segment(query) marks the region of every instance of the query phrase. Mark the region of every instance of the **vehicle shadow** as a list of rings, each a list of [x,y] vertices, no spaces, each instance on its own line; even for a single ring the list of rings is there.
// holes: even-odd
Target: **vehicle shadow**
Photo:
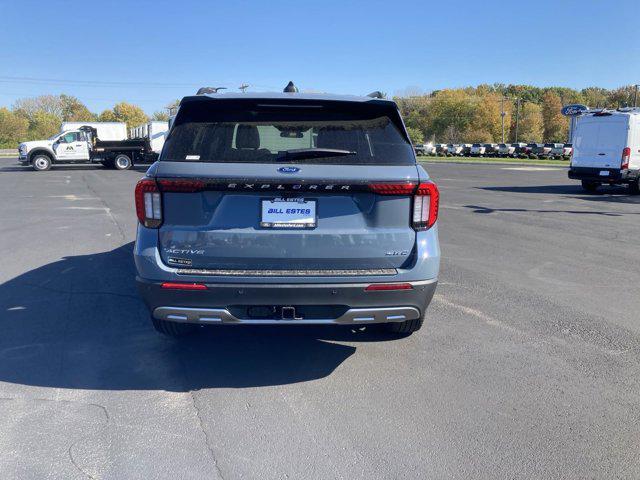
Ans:
[[[475,213],[484,214],[490,214],[500,212],[525,213],[565,213],[581,215],[588,215],[617,217],[631,214],[636,215],[640,215],[640,212],[634,212],[630,213],[626,212],[591,211],[579,210],[557,209],[536,209],[514,208],[497,208],[475,205],[466,205],[463,207],[470,209]]]
[[[52,167],[50,171],[52,172],[59,171],[95,171],[99,170],[118,171],[114,169],[105,167],[101,165],[90,164],[82,165],[57,165]],[[34,174],[39,173],[46,174],[47,172],[35,172],[32,167],[28,166],[12,165],[10,166],[0,166],[0,173],[5,172],[29,172]],[[132,166],[130,170],[133,171],[146,172],[149,168],[151,164],[141,164]]]
[[[608,186],[600,186],[596,193],[586,193],[579,184],[575,185],[569,185],[542,185],[520,186],[505,186],[477,187],[475,188],[488,191],[535,194],[569,195],[573,198],[581,200],[600,202],[640,204],[640,196],[634,195],[630,195],[627,187],[619,185]]]
[[[178,340],[161,336],[153,330],[145,307],[135,292],[132,242],[114,250],[96,254],[67,257],[27,272],[0,285],[0,382],[56,388],[122,390],[155,389],[177,391],[222,387],[236,388],[287,384],[318,379],[329,375],[357,350],[355,346],[340,344],[335,341],[363,342],[392,340],[376,329],[356,330],[339,327],[260,327],[228,326],[201,328],[194,337]]]

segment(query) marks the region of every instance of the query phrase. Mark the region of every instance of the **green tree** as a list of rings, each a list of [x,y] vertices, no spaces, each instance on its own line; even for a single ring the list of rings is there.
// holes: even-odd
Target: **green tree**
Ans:
[[[168,121],[169,117],[169,113],[162,111],[157,111],[155,112],[154,112],[151,118],[151,120],[158,121]]]
[[[625,86],[616,89],[612,91],[610,91],[609,95],[608,106],[614,108],[629,106],[633,106],[634,90],[634,86]]]
[[[40,112],[47,113],[62,119],[63,104],[60,96],[50,95],[40,95],[42,96],[18,99],[13,106],[13,111],[19,113],[30,121],[34,119],[35,115]]]
[[[609,102],[609,93],[606,89],[598,87],[589,87],[582,90],[581,93],[583,100],[584,104],[592,108],[601,108],[607,106]]]
[[[398,97],[394,98],[401,112],[407,127],[424,132],[427,127],[427,116],[430,100],[428,97],[422,96],[416,97]]]
[[[518,132],[518,141],[523,142],[538,142],[542,139],[543,133],[543,121],[541,108],[538,104],[526,102],[527,103],[522,104],[520,110]],[[515,132],[515,122],[512,130]]]
[[[475,99],[466,92],[457,88],[456,90],[441,90],[434,94],[429,103],[426,113],[424,130],[431,136],[432,135],[441,140],[448,132],[454,131],[461,132],[466,132],[474,117],[475,103]]]
[[[41,111],[35,113],[29,125],[28,133],[27,137],[31,140],[39,140],[48,138],[60,130],[60,118],[52,113]]]
[[[94,121],[97,116],[90,112],[86,106],[75,97],[61,94],[60,99],[62,107],[61,111],[62,121]]]
[[[473,115],[467,129],[465,137],[470,142],[497,142],[502,141],[502,121],[501,116],[503,105],[505,112],[505,134],[506,128],[509,124],[509,116],[510,106],[508,101],[503,102],[501,94],[485,90],[482,95],[472,100],[475,106]]]
[[[29,124],[28,120],[10,111],[6,108],[0,108],[0,148],[15,148],[17,144],[26,139]]]
[[[148,117],[140,107],[126,102],[117,103],[112,110],[105,110],[98,116],[98,120],[106,122],[109,121],[125,122],[127,124],[127,128],[135,127],[148,121]]]
[[[421,144],[425,143],[425,137],[424,132],[417,128],[413,127],[407,127],[407,131],[411,140],[411,141],[414,145],[417,144]]]
[[[115,117],[115,113],[111,110],[105,110],[97,116],[97,121],[102,122],[115,122],[119,120]]]
[[[543,121],[543,140],[549,142],[564,142],[567,137],[568,131],[568,121],[566,117],[561,114],[562,104],[560,97],[558,94],[550,90],[545,93],[542,100],[541,110]]]

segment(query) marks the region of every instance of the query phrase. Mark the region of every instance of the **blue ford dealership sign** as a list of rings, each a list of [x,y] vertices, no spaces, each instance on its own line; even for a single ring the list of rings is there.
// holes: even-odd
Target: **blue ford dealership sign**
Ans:
[[[590,108],[586,106],[581,104],[570,104],[572,105],[567,105],[562,108],[561,113],[566,116],[574,116],[579,115],[583,113],[588,110]]]

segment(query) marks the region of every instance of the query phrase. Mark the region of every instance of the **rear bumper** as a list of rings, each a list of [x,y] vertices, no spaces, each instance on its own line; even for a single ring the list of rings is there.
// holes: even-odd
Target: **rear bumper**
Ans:
[[[215,309],[172,307],[158,307],[153,312],[154,317],[163,320],[181,323],[212,324],[286,325],[318,325],[325,324],[356,325],[380,323],[390,323],[401,322],[420,318],[420,311],[413,307],[387,307],[351,309],[334,318],[325,318],[273,319],[263,319],[241,318],[236,317],[228,309]]]
[[[214,323],[247,324],[362,324],[397,322],[419,318],[426,310],[434,294],[437,284],[437,279],[414,282],[408,282],[414,287],[410,290],[366,291],[365,287],[370,283],[310,284],[231,284],[227,283],[207,284],[207,290],[171,290],[161,288],[161,282],[148,281],[137,277],[136,282],[141,296],[154,317],[170,321],[207,324]],[[262,318],[251,318],[247,308],[254,307],[274,307],[274,317]],[[293,307],[302,313],[299,319],[281,319],[279,313],[283,307]],[[305,316],[304,311],[316,313]]]
[[[638,179],[640,173],[636,170],[626,170],[606,168],[580,167],[571,167],[568,172],[568,176],[570,179],[590,181],[602,183],[626,183]],[[602,172],[607,172],[607,175],[601,175]]]

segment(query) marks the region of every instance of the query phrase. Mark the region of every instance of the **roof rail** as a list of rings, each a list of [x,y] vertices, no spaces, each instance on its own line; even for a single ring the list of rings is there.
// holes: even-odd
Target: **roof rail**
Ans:
[[[633,107],[627,106],[629,107],[618,107],[616,110],[619,112],[640,112],[640,107]]]
[[[219,90],[226,89],[226,87],[202,87],[197,91],[196,95],[200,95],[209,94],[213,93],[214,94],[218,92]]]

